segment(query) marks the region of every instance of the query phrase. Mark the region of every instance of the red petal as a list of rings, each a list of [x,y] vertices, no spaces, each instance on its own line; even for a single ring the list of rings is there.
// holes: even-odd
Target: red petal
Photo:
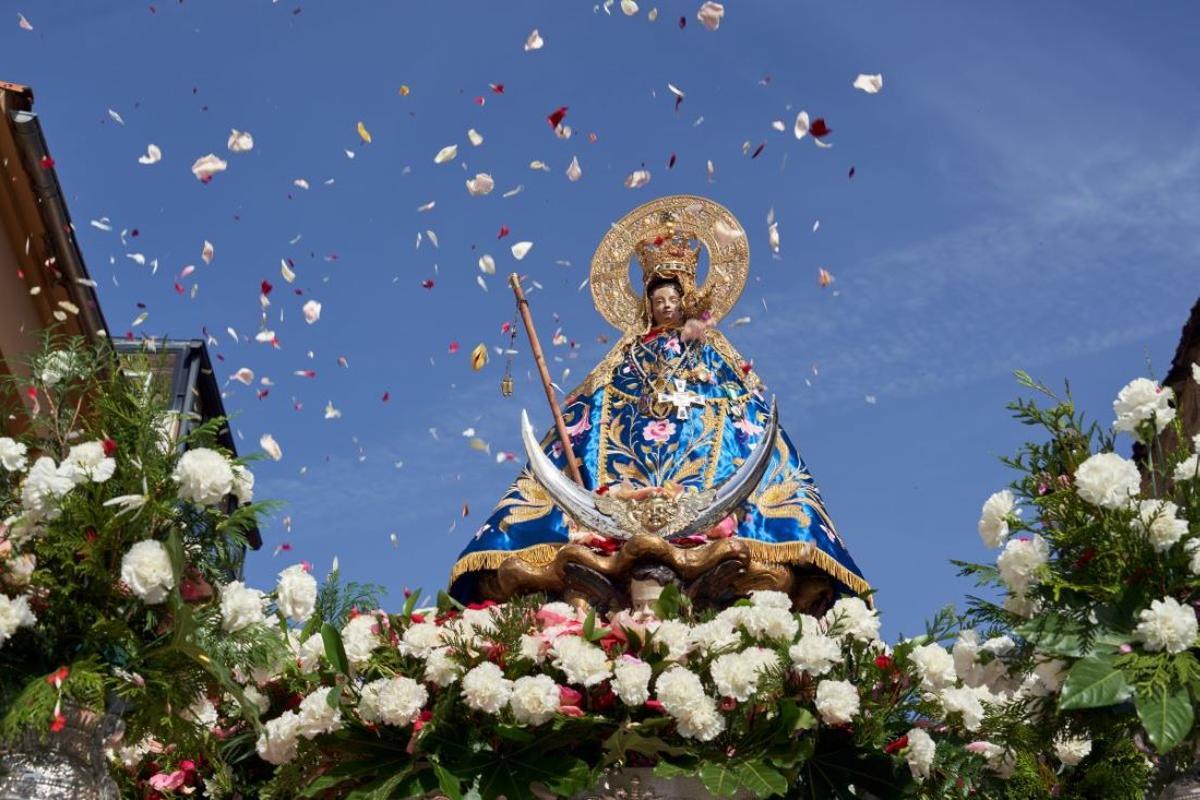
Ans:
[[[264,296],[270,294],[273,289],[272,284],[265,280],[261,281],[261,291]]]
[[[505,90],[504,84],[500,83],[493,83],[489,84],[491,89],[493,93],[499,94],[503,94]]]
[[[568,107],[564,106],[558,108],[547,117],[548,122],[552,128],[557,128],[567,113]]]
[[[110,439],[105,439],[102,444],[104,455],[107,457],[111,457],[117,452],[118,446],[114,440]]]
[[[428,290],[434,288],[434,281],[430,279],[426,279],[421,282],[422,287]]]
[[[751,157],[753,159],[757,158],[765,148],[765,141],[756,148]]]
[[[502,225],[499,230],[497,238],[499,239],[509,235],[510,231],[507,225]]]
[[[679,19],[678,26],[681,30],[685,28],[687,23],[687,20],[685,16],[681,16]]]
[[[49,155],[45,155],[40,159],[40,164],[43,168],[48,169],[55,167],[55,162],[53,158]]]
[[[388,402],[390,398],[390,392],[385,391],[383,394],[382,398],[382,402]]]
[[[809,133],[816,138],[820,138],[825,136],[832,132],[832,129],[828,127],[824,118],[818,118],[813,120],[809,129]]]

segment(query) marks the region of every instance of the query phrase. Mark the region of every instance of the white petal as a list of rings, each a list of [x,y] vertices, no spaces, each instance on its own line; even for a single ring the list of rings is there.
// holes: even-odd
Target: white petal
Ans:
[[[487,292],[488,290],[486,283],[482,275],[478,275],[476,278],[477,283],[483,291]]]
[[[473,146],[479,146],[484,142],[484,137],[473,128],[468,130],[467,135],[470,142]]]
[[[797,139],[802,139],[807,135],[810,124],[809,116],[806,111],[802,110],[797,116],[794,126],[794,134]]]
[[[449,145],[439,150],[434,159],[434,164],[442,164],[452,160],[457,156],[457,145]]]
[[[116,122],[120,125],[124,126],[125,122],[119,113],[109,107],[108,114],[112,120]]]
[[[716,2],[705,2],[698,11],[697,18],[708,30],[713,31],[717,30],[724,14],[724,6]]]
[[[628,16],[632,16],[638,13],[639,8],[635,0],[621,0],[621,8],[624,14]]]
[[[315,300],[308,300],[301,309],[305,319],[308,324],[312,324],[319,320],[322,308],[322,304]]]
[[[212,263],[214,256],[214,247],[212,243],[206,240],[205,240],[202,247],[202,254],[201,252],[202,260],[207,264]]]
[[[529,35],[524,45],[524,51],[539,50],[544,46],[544,41],[537,29],[534,29]]]
[[[882,88],[883,82],[883,78],[882,74],[859,74],[853,83],[853,87],[861,90],[869,94],[877,94]]]
[[[668,83],[667,86],[670,91],[679,98],[685,98],[685,93],[670,83]]]
[[[566,174],[571,183],[579,180],[582,174],[582,170],[579,164],[577,156],[573,158],[566,171]]]
[[[626,179],[625,184],[626,188],[635,189],[644,186],[651,180],[651,173],[647,170],[642,169],[633,171]]]
[[[162,153],[159,147],[152,143],[147,146],[147,150],[146,154],[138,158],[138,163],[145,165],[151,165],[159,162],[162,157]]]
[[[265,433],[260,438],[260,445],[263,449],[273,460],[278,461],[282,459],[282,450],[280,446],[270,433]]]
[[[490,254],[485,254],[478,260],[478,266],[482,272],[488,275],[495,275],[495,263],[493,258]]]
[[[539,160],[535,160],[530,163],[530,169],[545,171],[549,171],[549,167],[543,162]]]
[[[248,132],[239,131],[231,128],[231,132],[227,142],[227,147],[231,152],[238,153],[248,152],[253,149],[254,143],[252,135]]]
[[[250,368],[243,367],[238,370],[231,378],[240,382],[248,386],[254,381],[254,373]]]
[[[302,189],[307,190],[311,187],[308,181],[302,178],[293,180],[294,185]]]
[[[281,259],[281,275],[286,282],[293,283],[296,277],[296,273],[291,268],[286,259]]]
[[[197,159],[193,164],[191,169],[196,178],[202,181],[209,181],[216,173],[225,171],[228,163],[213,154],[208,154]]]
[[[514,258],[519,261],[524,258],[532,247],[533,243],[528,241],[516,242],[511,248],[511,251]]]
[[[494,189],[494,181],[490,175],[486,173],[478,173],[475,178],[466,180],[467,190],[471,196],[483,196],[488,194]]]

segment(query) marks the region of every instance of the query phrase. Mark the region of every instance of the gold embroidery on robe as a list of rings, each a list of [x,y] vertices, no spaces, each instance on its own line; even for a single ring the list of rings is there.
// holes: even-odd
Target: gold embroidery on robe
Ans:
[[[510,526],[542,518],[550,513],[556,507],[544,488],[526,468],[521,473],[513,486],[497,505],[496,510],[508,508],[507,512],[497,525],[501,531],[507,531]]]

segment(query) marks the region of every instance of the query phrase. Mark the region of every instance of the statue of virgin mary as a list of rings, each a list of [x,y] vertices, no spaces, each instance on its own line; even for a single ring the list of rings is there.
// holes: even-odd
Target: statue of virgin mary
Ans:
[[[749,249],[744,229],[726,208],[696,196],[670,196],[642,205],[614,225],[601,242],[592,261],[591,287],[597,310],[625,334],[579,386],[565,397],[562,413],[570,454],[555,429],[538,443],[525,417],[524,437],[530,460],[460,556],[451,572],[451,594],[462,601],[499,600],[534,592],[605,607],[638,605],[638,587],[676,584],[696,602],[722,606],[757,588],[788,591],[798,607],[818,614],[840,595],[870,591],[827,512],[813,477],[787,434],[779,427],[775,407],[753,369],[715,326],[739,298],[749,270]],[[697,285],[702,247],[709,252],[706,280]],[[634,258],[640,268],[636,291],[629,275]],[[575,460],[578,483],[567,476],[568,458]]]

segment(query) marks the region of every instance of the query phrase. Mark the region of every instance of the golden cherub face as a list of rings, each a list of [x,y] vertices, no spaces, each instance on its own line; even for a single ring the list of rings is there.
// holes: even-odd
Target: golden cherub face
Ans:
[[[676,326],[682,322],[682,297],[674,284],[669,283],[658,286],[650,293],[650,305],[655,327]]]

